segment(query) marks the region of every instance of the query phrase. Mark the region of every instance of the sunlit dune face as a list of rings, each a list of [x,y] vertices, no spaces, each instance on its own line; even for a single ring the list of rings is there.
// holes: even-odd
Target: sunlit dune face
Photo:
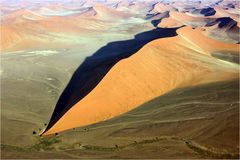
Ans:
[[[167,92],[176,88],[190,86],[199,84],[238,78],[238,66],[211,57],[210,52],[225,50],[233,51],[237,51],[238,45],[230,44],[225,45],[221,42],[210,39],[201,34],[200,30],[194,30],[189,27],[185,27],[177,31],[179,35],[176,37],[157,40],[151,42],[145,46],[138,52],[129,58],[118,62],[95,88],[85,97],[76,104],[68,111],[49,129],[42,135],[49,135],[76,127],[89,125],[115,117],[127,112],[148,101]],[[210,43],[210,47],[204,45],[205,42]]]

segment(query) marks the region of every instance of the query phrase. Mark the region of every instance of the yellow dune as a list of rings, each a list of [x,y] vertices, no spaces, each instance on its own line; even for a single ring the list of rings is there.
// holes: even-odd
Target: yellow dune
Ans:
[[[146,45],[134,55],[117,63],[94,89],[84,98],[76,104],[69,110],[48,130],[42,135],[44,136],[49,135],[76,127],[85,126],[109,119],[127,112],[150,100],[176,88],[230,79],[238,77],[238,67],[237,65],[213,58],[209,54],[210,52],[223,50],[236,51],[237,46],[232,44],[224,45],[220,42],[215,41],[208,38],[201,34],[200,30],[194,30],[189,27],[185,27],[178,30],[179,35],[175,37],[156,40],[151,42]],[[208,42],[208,45],[203,44]]]

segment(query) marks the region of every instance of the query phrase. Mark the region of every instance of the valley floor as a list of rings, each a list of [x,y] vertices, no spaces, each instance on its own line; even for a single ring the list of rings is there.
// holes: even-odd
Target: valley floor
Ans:
[[[239,158],[239,137],[238,133],[239,129],[239,85],[238,80],[221,82],[204,85],[188,88],[177,89],[146,103],[134,110],[110,120],[102,122],[89,126],[75,129],[50,137],[42,138],[36,135],[32,137],[35,141],[34,145],[23,147],[5,144],[1,144],[1,152],[2,158],[83,158],[141,158],[230,158]]]

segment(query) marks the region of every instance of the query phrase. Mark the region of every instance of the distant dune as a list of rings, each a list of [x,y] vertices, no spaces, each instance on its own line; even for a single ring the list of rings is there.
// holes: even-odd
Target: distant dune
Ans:
[[[209,36],[204,36],[203,31],[200,30],[202,29],[191,29],[190,27],[186,27],[182,29],[177,31],[180,37],[187,41],[188,43],[192,45],[191,48],[201,53],[208,54],[209,54],[216,51],[232,51],[237,53],[238,51],[239,45],[237,44],[224,43],[224,42],[214,40],[214,39],[207,37]]]
[[[229,17],[235,20],[235,21],[239,21],[239,15],[238,15],[234,13],[232,13],[227,10],[225,10],[219,7],[214,7],[214,8],[216,11],[216,15],[218,15],[220,17]]]
[[[195,15],[198,15],[203,16],[201,15],[206,16],[211,16],[215,15],[216,11],[215,12],[214,8],[208,7],[207,8],[199,9],[197,9],[191,12],[191,13]]]
[[[51,5],[44,7],[37,8],[12,11],[2,17],[1,32],[2,32],[1,39],[0,50],[4,52],[23,50],[28,46],[27,49],[41,48],[44,46],[51,49],[62,47],[70,45],[74,45],[78,44],[78,41],[81,41],[81,36],[89,35],[87,36],[89,37],[97,35],[103,31],[107,31],[114,26],[116,27],[122,23],[125,23],[132,18],[138,22],[144,21],[135,15],[137,13],[131,13],[123,10],[118,10],[118,8],[111,8],[108,6],[99,3],[97,4],[94,3],[94,5],[72,10],[65,6],[60,5],[60,6]],[[136,8],[138,3],[134,5]]]
[[[206,29],[205,29],[207,33],[210,37],[224,41],[235,43],[238,43],[239,41],[240,36],[239,35],[239,27],[237,22],[231,18],[229,17],[225,17],[221,18],[218,18],[215,20],[207,24]]]
[[[153,10],[152,11],[158,12],[162,13],[168,11],[173,11],[177,10],[169,5],[165,5],[161,3],[157,3],[156,5],[155,3]]]
[[[85,97],[76,104],[68,111],[49,129],[42,135],[47,135],[66,130],[72,128],[92,124],[101,121],[106,120],[124,113],[131,110],[145,102],[176,88],[190,86],[199,84],[238,78],[238,66],[214,58],[210,56],[210,52],[225,50],[234,51],[238,51],[238,45],[230,44],[226,44],[209,39],[200,33],[200,31],[194,30],[189,27],[185,27],[178,30],[178,36],[173,38],[168,38],[154,41],[148,44],[137,53],[125,60],[123,60],[116,64],[96,87]]]
[[[76,45],[76,36],[80,36],[84,34],[90,35],[90,33],[96,34],[102,31],[106,31],[112,27],[113,23],[122,23],[127,20],[134,21],[138,21],[138,18],[148,18],[148,14],[143,15],[144,12],[148,12],[154,16],[147,20],[154,20],[154,27],[170,28],[179,27],[183,25],[189,25],[195,27],[204,27],[219,18],[228,17],[235,21],[239,28],[239,23],[238,12],[236,12],[238,6],[234,3],[231,4],[224,1],[220,3],[222,5],[214,6],[214,2],[208,7],[205,6],[209,3],[204,2],[204,4],[195,2],[189,3],[188,7],[179,2],[171,3],[167,1],[165,2],[155,2],[150,0],[149,2],[125,1],[106,1],[107,5],[101,2],[97,3],[89,1],[83,2],[71,2],[78,5],[64,5],[60,3],[52,3],[41,6],[39,4],[31,8],[21,9],[12,9],[4,5],[1,6],[3,12],[1,29],[3,33],[1,37],[2,38],[0,50],[4,52],[11,51],[24,50],[25,45],[30,47],[28,48],[40,48],[44,45],[52,49],[58,46]],[[214,29],[209,27],[209,35],[213,38],[220,40],[226,39],[225,41],[233,43],[237,43],[239,38],[236,34],[238,30],[235,26],[235,28],[228,29],[227,34],[223,33],[219,39],[214,34]],[[208,31],[208,27],[204,29]]]
[[[129,14],[126,12],[121,11],[117,11],[113,9],[107,7],[101,4],[97,4],[93,6],[93,8],[96,12],[96,17],[100,19],[113,21],[113,20],[121,18],[123,19],[130,18],[131,16],[131,14]]]
[[[108,13],[108,9],[102,10],[95,6],[96,11],[91,8],[84,13],[67,17],[57,16],[48,17],[39,15],[36,13],[27,11],[27,10],[10,14],[3,18],[1,28],[2,33],[1,38],[0,50],[5,51],[9,51],[22,50],[27,47],[29,49],[34,48],[38,48],[42,46],[53,48],[58,47],[65,46],[68,44],[72,44],[76,43],[77,36],[81,38],[80,36],[88,34],[88,36],[94,35],[99,32],[104,30],[108,30],[112,25],[111,21],[115,20],[122,16],[123,19],[126,15],[119,12],[115,10],[116,14],[112,13]],[[109,22],[103,23],[103,20],[112,20]]]
[[[165,28],[180,27],[184,25],[184,24],[179,21],[174,19],[175,18],[170,17],[162,19],[160,23],[159,22],[158,27]]]

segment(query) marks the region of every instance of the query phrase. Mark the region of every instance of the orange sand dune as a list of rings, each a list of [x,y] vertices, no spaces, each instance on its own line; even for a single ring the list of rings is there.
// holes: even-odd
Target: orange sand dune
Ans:
[[[48,130],[43,134],[44,136],[52,134],[76,127],[84,126],[106,120],[127,112],[150,100],[176,88],[195,85],[205,83],[236,78],[238,77],[238,66],[234,64],[213,58],[207,53],[215,51],[227,50],[236,51],[237,45],[224,45],[220,42],[214,41],[204,37],[199,30],[193,30],[189,27],[185,27],[178,30],[179,36],[171,38],[166,38],[153,41],[148,44],[131,57],[121,61],[116,64],[96,87],[84,98],[76,104]],[[208,47],[203,43],[206,43],[209,47]]]

